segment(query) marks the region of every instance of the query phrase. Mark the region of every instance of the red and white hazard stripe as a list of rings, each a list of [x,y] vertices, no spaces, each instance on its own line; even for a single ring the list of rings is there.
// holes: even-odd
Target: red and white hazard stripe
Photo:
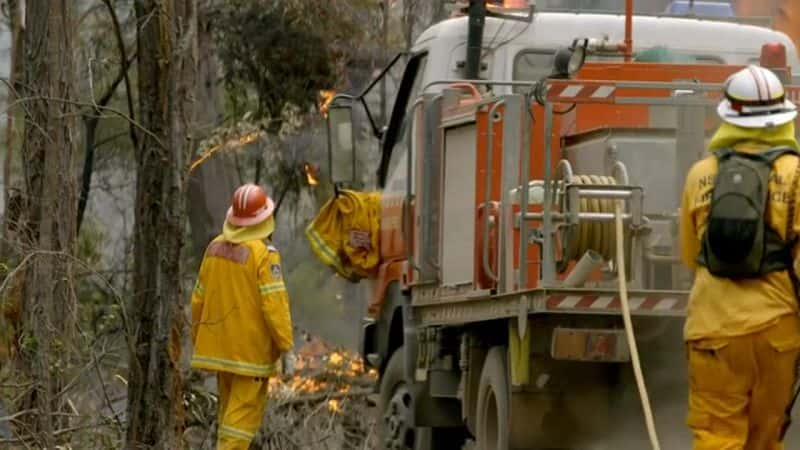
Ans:
[[[594,99],[598,100],[612,98],[617,88],[613,85],[583,84],[565,84],[563,85],[548,85],[548,96],[552,102],[558,99],[570,100],[585,99]]]
[[[621,302],[619,297],[613,296],[589,295],[558,295],[548,297],[547,302],[547,308],[551,310],[585,310],[590,312],[603,311],[612,311],[621,310]],[[687,299],[679,297],[630,297],[629,302],[631,311],[646,312],[678,313],[686,310],[687,304]]]

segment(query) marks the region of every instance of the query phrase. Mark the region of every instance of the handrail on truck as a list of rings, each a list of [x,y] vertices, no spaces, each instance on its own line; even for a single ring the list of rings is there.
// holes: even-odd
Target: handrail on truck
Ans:
[[[410,209],[413,195],[411,193],[413,156],[412,151],[413,146],[410,146],[407,152],[406,171],[406,191],[401,209],[401,226],[403,238],[405,246],[406,260],[413,270],[422,273],[422,269],[417,263],[413,253],[411,237],[414,229],[413,222],[413,215],[406,209]],[[419,97],[413,104],[411,110],[412,114],[415,114],[417,107],[425,102],[424,97]],[[407,132],[411,134],[411,126]]]
[[[484,214],[482,234],[483,234],[482,251],[482,262],[484,271],[491,280],[497,282],[499,278],[497,274],[492,270],[489,258],[489,232],[490,218],[489,209],[491,194],[492,168],[492,164],[494,145],[494,115],[499,107],[505,105],[505,100],[501,99],[495,102],[489,110],[488,115],[488,121],[486,163],[486,194],[484,204]]]
[[[549,79],[538,81],[528,81],[443,79],[429,82],[423,87],[423,92],[436,85],[469,84],[479,86],[506,86],[531,88],[531,92],[538,87],[546,86],[543,104],[544,112],[544,136],[549,137],[553,131],[554,103],[571,104],[663,105],[676,106],[711,106],[717,103],[717,95],[723,91],[724,85],[720,83],[628,81]],[[542,212],[525,214],[520,222],[520,242],[519,255],[520,267],[517,280],[519,289],[527,286],[528,245],[529,226],[526,220],[541,220],[543,233],[542,246],[542,255],[554,255],[554,220],[564,220],[565,214],[553,212],[552,198],[554,186],[552,182],[552,140],[545,137],[544,148],[544,203]],[[487,210],[483,222],[482,266],[487,276],[497,282],[500,277],[491,268],[488,249],[489,245],[488,234],[490,217]],[[583,186],[583,197],[590,196],[607,198],[630,197],[638,200],[639,195],[619,194],[616,189],[605,186],[601,187]],[[692,96],[645,96],[634,93],[618,94],[617,89],[687,91],[698,94],[711,94],[700,97]],[[553,258],[542,257],[542,287],[552,287],[557,286],[555,264]],[[570,86],[585,88],[597,88],[602,86],[606,88],[605,95],[580,97],[575,94],[575,89],[565,95],[563,89]],[[522,151],[520,172],[521,186],[526,187],[529,183],[529,167],[530,155],[528,151]],[[627,170],[618,161],[612,168],[612,175],[620,185],[627,186],[630,182]],[[613,214],[595,213],[581,213],[579,219],[606,221],[613,220]],[[494,130],[490,122],[487,158],[490,164],[494,151]],[[503,95],[494,102],[489,112],[489,119],[505,100]],[[523,188],[520,193],[520,205],[528,205],[529,189]],[[487,206],[490,196],[491,170],[487,170]],[[636,214],[623,214],[623,220],[633,220]],[[787,93],[793,93],[799,87],[787,86]],[[497,257],[503,259],[504,248]],[[406,201],[411,200],[408,192]],[[528,97],[532,102],[532,97],[529,93]]]
[[[710,106],[716,104],[717,98],[680,96],[662,97],[644,96],[639,93],[618,94],[618,89],[686,91],[715,94],[722,92],[724,84],[715,83],[616,81],[547,79],[542,81],[545,93],[543,101],[544,113],[544,199],[550,199],[552,195],[552,141],[550,137],[553,131],[554,103],[587,104],[611,104],[624,105],[631,104],[685,106]],[[564,213],[554,212],[550,201],[545,201],[542,214],[527,214],[522,217],[528,220],[541,220],[543,232],[542,283],[545,287],[556,285],[556,271],[554,257],[554,221],[564,219]],[[620,190],[609,187],[597,187],[585,186],[590,188],[583,196],[601,196]],[[609,221],[614,219],[614,214],[602,213],[581,213],[580,218],[591,220]],[[601,88],[605,89],[604,95],[590,95],[582,97],[578,95],[584,88]],[[627,171],[615,166],[613,176],[628,179]],[[636,214],[631,213],[622,215],[622,219],[635,220]],[[614,192],[610,197],[616,198],[629,196]],[[523,246],[520,250],[522,255],[526,256],[527,248]]]

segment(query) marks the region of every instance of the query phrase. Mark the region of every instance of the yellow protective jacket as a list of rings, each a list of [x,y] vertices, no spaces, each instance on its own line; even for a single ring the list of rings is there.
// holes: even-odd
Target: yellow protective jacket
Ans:
[[[783,315],[798,313],[798,301],[788,272],[774,272],[757,279],[735,280],[713,277],[704,266],[697,266],[696,259],[701,249],[701,240],[706,227],[714,178],[718,170],[718,164],[715,156],[710,156],[694,164],[687,177],[680,208],[680,239],[682,259],[689,268],[695,270],[695,279],[690,295],[687,319],[684,334],[686,340],[740,336],[760,331],[776,323]],[[727,124],[722,125],[710,143],[710,150],[734,147],[737,151],[754,152],[777,146],[788,146],[799,148],[794,136],[794,123],[771,129],[746,129]],[[775,163],[769,185],[770,195],[767,217],[767,223],[784,238],[787,225],[788,201],[793,178],[798,166],[798,158],[787,156],[778,159]],[[794,227],[795,233],[800,233],[800,191],[795,195],[795,212]]]
[[[282,353],[293,347],[293,333],[287,292],[282,276],[280,254],[274,247],[263,242],[265,232],[275,227],[271,222],[246,228],[236,228],[226,224],[223,234],[214,239],[206,250],[192,297],[192,331],[194,350],[191,365],[195,368],[255,377],[266,377],[274,372],[276,362]]]
[[[307,227],[306,234],[312,249],[321,261],[335,269],[343,277],[352,281],[374,276],[380,262],[380,247],[379,243],[380,225],[380,192],[367,193],[348,190],[341,190],[338,196],[328,201],[323,207],[318,215]]]

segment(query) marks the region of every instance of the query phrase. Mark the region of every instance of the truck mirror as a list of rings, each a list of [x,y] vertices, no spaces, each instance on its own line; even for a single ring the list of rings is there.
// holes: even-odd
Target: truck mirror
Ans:
[[[356,150],[354,131],[353,108],[350,100],[346,98],[337,97],[332,103],[328,112],[327,123],[328,121],[328,155],[329,175],[333,184],[338,184],[342,183],[351,185],[355,185],[357,181],[356,168],[357,163]],[[349,155],[351,159],[351,173],[348,180],[344,174],[334,173],[334,156],[338,160],[345,155]]]

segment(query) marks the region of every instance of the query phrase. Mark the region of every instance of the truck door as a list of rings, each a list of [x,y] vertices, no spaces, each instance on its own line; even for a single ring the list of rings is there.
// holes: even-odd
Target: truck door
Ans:
[[[410,59],[400,84],[388,127],[382,143],[382,155],[378,173],[379,185],[385,190],[382,198],[381,247],[381,261],[393,261],[406,259],[410,242],[406,242],[406,237],[410,238],[411,232],[407,223],[411,213],[406,204],[406,194],[414,194],[407,189],[414,184],[409,178],[413,178],[413,171],[408,170],[408,152],[412,151],[412,168],[414,154],[411,144],[413,140],[410,136],[413,128],[413,115],[409,113],[423,85],[424,71],[427,59],[427,54],[417,54]]]

